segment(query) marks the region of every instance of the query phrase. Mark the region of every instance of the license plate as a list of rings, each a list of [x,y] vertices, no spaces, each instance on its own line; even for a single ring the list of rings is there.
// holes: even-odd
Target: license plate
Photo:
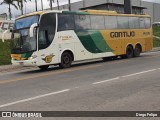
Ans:
[[[19,63],[20,65],[24,65],[24,63],[22,62]]]

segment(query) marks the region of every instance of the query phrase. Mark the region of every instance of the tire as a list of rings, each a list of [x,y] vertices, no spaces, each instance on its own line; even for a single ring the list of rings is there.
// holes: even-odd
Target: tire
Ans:
[[[68,52],[64,52],[61,57],[61,63],[59,64],[60,68],[69,68],[71,66],[73,58],[72,57],[70,53]]]
[[[134,54],[134,52],[132,46],[128,46],[126,50],[126,58],[132,58]]]
[[[48,69],[49,65],[45,65],[43,66],[39,66],[40,69],[43,70],[43,71]]]
[[[135,49],[134,50],[134,55],[135,57],[139,57],[141,52],[141,49],[139,45],[136,45]]]

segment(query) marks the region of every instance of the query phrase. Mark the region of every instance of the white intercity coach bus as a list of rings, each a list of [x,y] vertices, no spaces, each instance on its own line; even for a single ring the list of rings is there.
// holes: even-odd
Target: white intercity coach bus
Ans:
[[[79,11],[75,12],[71,11],[43,11],[31,13],[20,17],[16,19],[14,28],[13,29],[11,44],[11,49],[12,65],[37,66],[41,69],[45,70],[51,65],[55,65],[59,64],[60,67],[65,68],[70,67],[73,61],[78,61],[97,58],[103,58],[104,60],[110,57],[120,56],[125,55],[127,58],[138,57],[142,51],[143,52],[148,51],[152,49],[152,34],[151,19],[149,15],[119,14],[113,11],[89,10],[84,11]]]

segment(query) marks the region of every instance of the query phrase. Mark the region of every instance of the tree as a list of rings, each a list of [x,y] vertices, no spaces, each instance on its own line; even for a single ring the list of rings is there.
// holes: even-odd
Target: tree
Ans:
[[[27,0],[14,0],[18,2],[17,3],[21,11],[22,16],[23,14],[23,2],[27,2]],[[32,0],[28,0],[30,1]]]
[[[17,4],[16,6],[15,1],[18,1],[16,0],[3,0],[0,4],[0,5],[5,4],[9,5],[8,11],[9,13],[9,18],[11,21],[12,15],[11,10],[11,6],[13,6],[17,9],[18,9]]]

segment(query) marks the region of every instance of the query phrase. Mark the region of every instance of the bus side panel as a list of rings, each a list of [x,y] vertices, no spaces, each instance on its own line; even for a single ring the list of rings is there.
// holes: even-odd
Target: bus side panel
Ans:
[[[108,44],[105,39],[101,32],[102,31],[96,30],[88,30],[84,31],[80,31],[76,32],[77,35],[81,43],[87,51],[93,54],[93,57],[91,58],[99,58],[109,56],[114,56],[113,51]]]
[[[153,39],[151,38],[146,38],[145,40],[146,48],[145,46],[145,51],[149,51],[152,50],[153,46]]]
[[[111,30],[113,31],[109,30],[102,30],[101,32],[103,36],[105,39],[105,40],[113,51],[113,52],[115,55],[119,55],[124,54],[123,48],[124,46],[124,39],[122,38],[115,38],[111,37],[111,33],[117,32],[117,30]]]
[[[152,29],[148,29],[150,30],[146,30],[143,34],[144,34],[145,37],[146,35],[145,40],[145,51],[149,51],[152,50],[153,46],[153,36]]]

